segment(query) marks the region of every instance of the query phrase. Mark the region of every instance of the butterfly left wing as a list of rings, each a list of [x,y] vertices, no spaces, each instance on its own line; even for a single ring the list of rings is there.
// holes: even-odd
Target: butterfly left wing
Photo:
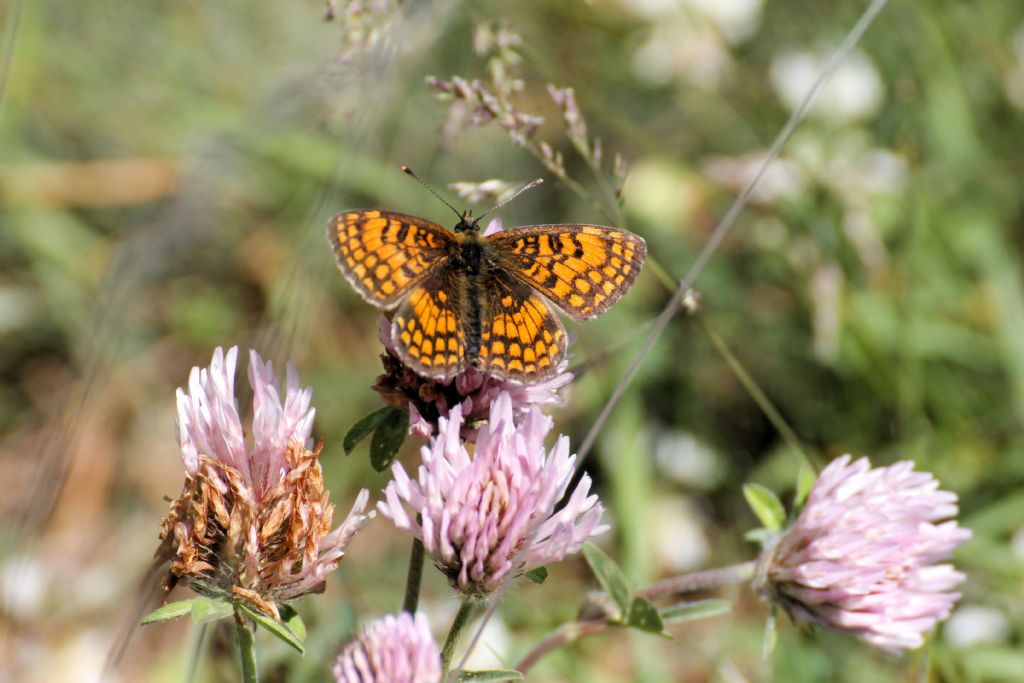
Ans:
[[[628,231],[602,226],[561,224],[522,227],[496,233],[485,238],[502,267],[522,282],[538,291],[575,319],[580,320],[595,318],[606,310],[628,290],[643,265],[647,246],[642,238]]]
[[[479,348],[474,348],[471,340],[468,354],[480,370],[487,374],[520,383],[534,383],[555,374],[566,350],[565,330],[548,303],[528,286],[503,270],[496,270],[482,281],[483,304],[481,310]]]
[[[328,225],[327,234],[341,271],[361,296],[370,303],[387,310],[393,309],[418,283],[426,279],[441,266],[454,247],[454,238],[444,228],[423,219],[393,212],[373,210],[343,212],[334,217]]]
[[[451,379],[466,366],[466,345],[464,329],[459,314],[459,298],[463,289],[459,274],[446,265],[414,287],[407,297],[396,310],[391,323],[392,340],[403,363],[422,376],[440,380]]]

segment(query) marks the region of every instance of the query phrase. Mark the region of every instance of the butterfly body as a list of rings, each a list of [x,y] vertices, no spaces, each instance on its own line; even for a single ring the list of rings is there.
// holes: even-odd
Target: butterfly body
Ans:
[[[592,319],[604,311],[628,289],[643,263],[646,248],[642,239],[624,230],[588,225],[553,225],[525,227],[484,235],[467,212],[451,232],[423,219],[391,212],[369,210],[340,213],[328,225],[328,235],[341,271],[366,301],[391,312],[392,339],[403,362],[423,376],[447,381],[470,366],[512,382],[534,383],[555,374],[567,348],[565,330],[552,309],[552,302],[577,320]]]

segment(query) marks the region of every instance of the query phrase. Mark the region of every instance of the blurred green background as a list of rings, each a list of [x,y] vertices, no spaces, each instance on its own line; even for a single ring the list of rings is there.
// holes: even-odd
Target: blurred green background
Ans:
[[[495,125],[458,129],[423,81],[426,75],[488,79],[489,58],[473,50],[474,28],[499,21],[521,36],[517,107],[546,117],[536,136],[565,154],[567,173],[608,207],[602,184],[574,151],[545,85],[573,86],[592,135],[632,165],[624,191],[624,225],[647,239],[651,260],[679,279],[834,47],[867,3],[736,0],[611,0],[503,3],[339,3],[333,22],[313,0],[295,3],[10,0],[3,6],[5,87],[0,113],[0,459],[4,652],[13,681],[95,680],[122,624],[132,617],[167,503],[183,480],[174,433],[174,389],[220,345],[253,347],[282,365],[290,359],[313,390],[327,482],[340,509],[364,486],[377,495],[388,479],[370,469],[364,447],[346,459],[340,440],[354,420],[380,404],[370,387],[379,370],[375,312],[338,275],[323,232],[328,217],[347,208],[385,208],[452,223],[448,210],[398,171],[404,162],[439,189],[453,181],[548,181],[499,212],[506,226],[547,222],[607,222],[595,207],[568,189]],[[962,497],[962,522],[976,534],[956,560],[969,575],[959,609],[926,649],[897,658],[846,638],[782,625],[779,646],[769,662],[759,655],[766,607],[745,589],[736,592],[733,615],[673,628],[673,640],[613,631],[552,654],[533,673],[537,681],[1024,681],[1024,288],[1021,253],[1024,248],[1024,6],[1013,2],[892,1],[824,92],[697,283],[703,305],[699,319],[678,317],[657,344],[587,459],[614,528],[601,542],[636,583],[753,557],[741,535],[757,523],[742,503],[741,484],[754,479],[786,493],[800,462],[710,342],[705,327],[721,337],[820,463],[844,452],[870,455],[878,465],[909,457]],[[324,594],[299,601],[311,635],[304,660],[261,636],[266,680],[320,681],[354,623],[399,609],[408,542],[379,518],[357,537]],[[556,426],[578,446],[669,294],[650,266],[622,302],[597,322],[573,326],[572,361],[587,368],[556,415]],[[555,566],[544,586],[520,585],[509,596],[471,663],[481,667],[512,663],[549,630],[572,617],[593,581],[580,558]],[[196,661],[198,681],[236,679],[227,634],[182,622],[137,630],[116,679],[180,682]],[[457,601],[437,572],[427,572],[424,604],[440,639]]]

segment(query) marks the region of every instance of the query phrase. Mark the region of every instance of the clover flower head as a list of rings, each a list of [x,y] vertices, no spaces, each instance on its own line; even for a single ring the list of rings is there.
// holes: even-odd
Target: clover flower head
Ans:
[[[339,528],[331,529],[334,507],[324,486],[318,458],[320,445],[311,450],[310,434],[315,411],[310,407],[311,389],[301,389],[295,369],[289,365],[283,401],[272,365],[251,350],[248,377],[253,393],[251,441],[246,441],[234,388],[237,346],[225,353],[218,347],[208,368],[192,368],[187,391],[177,390],[177,419],[181,452],[187,476],[182,492],[162,522],[160,557],[171,560],[171,584],[184,577],[197,591],[240,596],[272,616],[278,616],[275,603],[315,590],[339,564],[349,541],[374,513],[364,514],[369,492],[362,490],[348,516]]]
[[[442,677],[440,652],[431,634],[428,622],[421,612],[414,616],[406,612],[396,615],[389,615],[371,624],[359,638],[347,645],[335,661],[333,674],[337,683],[439,683]]]
[[[472,455],[460,439],[463,422],[462,406],[453,407],[448,418],[440,418],[438,433],[421,450],[422,462],[413,481],[399,462],[392,466],[393,478],[377,508],[398,527],[421,539],[428,554],[459,591],[468,596],[481,596],[493,592],[507,575],[517,576],[533,568],[557,561],[577,551],[587,539],[609,528],[601,523],[603,508],[596,495],[590,495],[590,478],[584,474],[560,510],[554,510],[566,495],[574,473],[575,455],[570,455],[568,437],[560,436],[551,452],[545,451],[544,440],[553,423],[534,406],[519,425],[515,423],[512,397],[502,392],[491,405],[488,422],[481,427]]]
[[[951,590],[966,577],[946,563],[955,548],[971,537],[971,531],[957,525],[957,495],[941,490],[931,473],[913,471],[913,463],[908,461],[873,469],[866,457],[852,463],[848,454],[832,462],[820,475],[795,523],[767,548],[759,563],[759,585],[764,594],[778,601],[794,618],[855,636],[879,648],[892,651],[921,647],[925,633],[947,617],[960,595]]]

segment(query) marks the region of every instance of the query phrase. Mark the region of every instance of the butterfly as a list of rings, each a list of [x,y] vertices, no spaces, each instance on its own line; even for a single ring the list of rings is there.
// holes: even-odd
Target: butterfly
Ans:
[[[593,225],[562,224],[527,226],[484,235],[468,210],[451,231],[421,218],[383,210],[359,210],[340,213],[329,222],[327,234],[341,272],[364,300],[391,313],[391,333],[401,361],[423,377],[447,381],[470,366],[507,381],[532,385],[557,373],[566,350],[566,331],[552,307],[552,303],[576,320],[592,319],[605,311],[628,290],[641,268],[647,251],[643,238],[624,230]]]

